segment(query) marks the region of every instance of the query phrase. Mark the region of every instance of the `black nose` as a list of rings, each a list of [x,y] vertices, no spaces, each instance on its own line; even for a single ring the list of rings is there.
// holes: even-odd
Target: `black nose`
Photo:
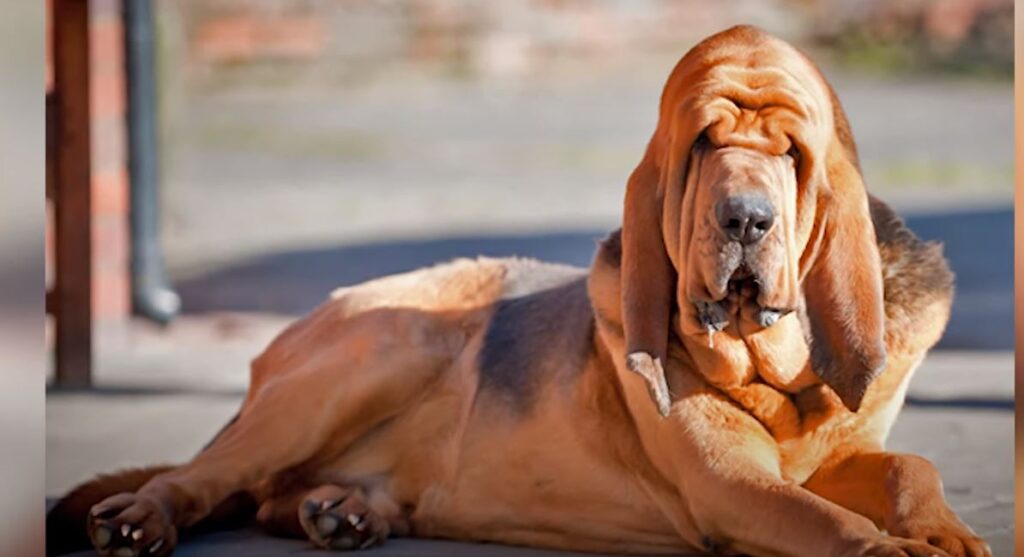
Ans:
[[[728,237],[745,245],[755,243],[765,236],[774,224],[774,211],[772,205],[766,198],[759,196],[733,196],[719,201],[716,207],[716,215],[720,226]]]

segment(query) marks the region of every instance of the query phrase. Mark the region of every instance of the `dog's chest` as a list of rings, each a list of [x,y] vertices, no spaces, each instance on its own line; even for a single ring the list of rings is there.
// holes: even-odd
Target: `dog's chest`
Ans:
[[[771,328],[745,332],[742,325],[733,325],[709,338],[705,336],[684,337],[681,344],[675,345],[677,360],[683,362],[759,422],[779,444],[780,453],[794,453],[792,459],[783,454],[783,463],[794,462],[793,476],[798,477],[804,474],[805,463],[800,454],[806,452],[813,439],[820,407],[831,406],[831,401],[820,380],[810,367],[807,345],[802,335],[798,318],[789,314]]]
[[[682,348],[686,350],[684,356],[706,381],[720,389],[733,389],[761,382],[786,393],[797,393],[820,381],[809,366],[809,352],[796,315],[791,314],[784,317],[768,329],[748,329],[744,322],[732,323],[724,330],[716,333],[682,337]]]

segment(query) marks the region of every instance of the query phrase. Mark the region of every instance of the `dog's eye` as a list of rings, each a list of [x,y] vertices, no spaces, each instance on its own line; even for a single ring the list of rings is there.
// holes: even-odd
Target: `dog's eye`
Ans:
[[[799,150],[795,144],[791,144],[791,145],[786,154],[793,160],[795,164],[799,165],[801,158],[801,154]]]
[[[694,149],[702,149],[710,145],[710,141],[707,135],[707,131],[701,131],[694,141],[693,146]]]

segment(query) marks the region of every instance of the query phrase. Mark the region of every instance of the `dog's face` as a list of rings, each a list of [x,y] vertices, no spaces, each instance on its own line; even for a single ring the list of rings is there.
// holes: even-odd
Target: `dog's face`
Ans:
[[[652,362],[666,357],[668,338],[673,334],[688,336],[713,335],[733,323],[744,323],[747,331],[770,327],[789,312],[801,311],[813,369],[852,410],[858,408],[867,388],[884,366],[884,315],[880,261],[854,147],[842,110],[821,74],[803,55],[782,41],[750,27],[737,27],[709,38],[690,51],[673,70],[662,97],[659,122],[644,157],[631,176],[627,190],[622,235],[622,312],[628,355],[646,354]]]
[[[705,139],[697,142],[691,152],[687,178],[683,185],[679,246],[686,259],[678,261],[679,274],[680,326],[686,335],[722,331],[731,321],[743,319],[758,327],[770,327],[782,316],[796,309],[799,302],[799,255],[807,243],[807,234],[798,234],[796,222],[798,184],[796,172],[799,157],[793,149],[778,155],[749,147],[717,146]]]

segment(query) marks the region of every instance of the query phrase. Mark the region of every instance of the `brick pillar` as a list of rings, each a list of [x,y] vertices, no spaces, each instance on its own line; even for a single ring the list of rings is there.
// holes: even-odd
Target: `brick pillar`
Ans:
[[[93,299],[94,315],[100,320],[126,318],[130,312],[129,191],[126,152],[126,98],[124,56],[124,43],[120,4],[117,0],[93,0],[91,18],[91,103],[92,125]]]

